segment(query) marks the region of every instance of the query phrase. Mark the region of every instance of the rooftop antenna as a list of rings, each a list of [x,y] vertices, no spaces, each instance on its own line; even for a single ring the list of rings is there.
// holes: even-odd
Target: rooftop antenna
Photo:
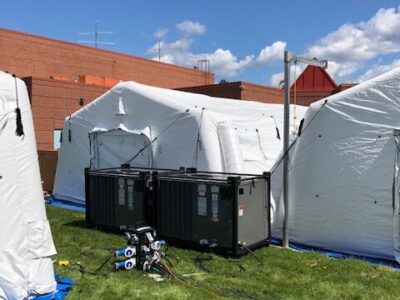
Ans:
[[[81,35],[92,35],[94,36],[94,40],[93,41],[83,40],[78,40],[79,43],[94,44],[96,49],[97,48],[99,44],[104,45],[115,45],[115,43],[113,42],[102,42],[98,41],[98,36],[102,34],[114,34],[114,32],[112,31],[98,31],[98,22],[96,21],[94,25],[94,31],[92,32],[81,32],[76,34]]]
[[[325,69],[328,67],[328,60],[323,60],[309,59],[294,55],[288,51],[284,51],[284,97],[284,128],[283,151],[284,158],[283,175],[283,191],[284,213],[283,235],[282,242],[282,246],[286,248],[289,246],[289,197],[288,199],[289,185],[288,171],[289,163],[289,131],[290,109],[290,63],[302,63],[319,67]]]
[[[197,62],[197,66],[198,67],[194,68],[200,71],[205,72],[205,84],[209,84],[210,82],[210,73],[211,69],[210,64],[210,60],[208,59],[199,59]]]

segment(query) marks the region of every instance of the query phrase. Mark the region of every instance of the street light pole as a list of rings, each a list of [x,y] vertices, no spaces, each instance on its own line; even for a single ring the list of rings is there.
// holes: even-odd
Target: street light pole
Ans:
[[[284,54],[284,123],[283,151],[284,158],[283,173],[283,192],[284,214],[283,233],[282,242],[282,246],[286,248],[289,246],[289,177],[289,152],[289,147],[290,105],[290,64],[293,62],[297,63],[299,62],[311,65],[320,67],[324,69],[328,68],[328,61],[324,60],[308,59],[293,55],[289,51],[285,51]]]

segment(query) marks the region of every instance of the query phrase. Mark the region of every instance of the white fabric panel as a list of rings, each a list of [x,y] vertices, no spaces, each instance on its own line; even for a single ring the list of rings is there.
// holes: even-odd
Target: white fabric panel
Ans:
[[[54,277],[52,261],[49,256],[56,254],[49,226],[47,221],[41,184],[32,116],[27,90],[23,81],[17,79],[19,104],[25,136],[19,137],[15,135],[16,125],[16,97],[15,80],[11,75],[0,72],[0,196],[0,295],[8,299],[19,299],[26,298],[32,290],[41,293],[46,293],[54,291],[56,287]]]
[[[243,160],[242,153],[240,147],[240,143],[239,138],[234,128],[231,124],[225,123],[220,123],[217,125],[217,129],[220,143],[221,151],[224,163],[224,168],[226,172],[237,173],[242,173],[242,166]]]
[[[394,246],[399,237],[398,183],[397,185],[396,161],[398,154],[393,131],[400,127],[400,68],[328,98],[326,105],[325,99],[311,105],[306,115],[302,134],[298,139],[291,158],[290,179],[290,239],[296,242],[331,250],[366,256],[390,259],[395,259]],[[274,229],[282,227],[282,216],[274,223]]]

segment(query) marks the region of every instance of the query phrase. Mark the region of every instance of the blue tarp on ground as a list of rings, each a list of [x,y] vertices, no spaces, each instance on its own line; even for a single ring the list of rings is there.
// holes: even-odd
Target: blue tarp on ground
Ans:
[[[49,196],[45,197],[45,200],[46,204],[54,206],[68,209],[83,212],[85,212],[85,205],[81,204],[79,204],[63,200],[54,199],[52,195]]]
[[[70,278],[62,278],[57,274],[56,273],[55,278],[57,282],[57,291],[53,293],[37,296],[33,299],[38,300],[63,300],[68,294],[72,288],[73,284],[74,284],[74,280]]]

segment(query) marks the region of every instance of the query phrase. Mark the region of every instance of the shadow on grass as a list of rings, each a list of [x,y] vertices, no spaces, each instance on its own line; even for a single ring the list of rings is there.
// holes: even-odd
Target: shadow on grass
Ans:
[[[63,224],[63,226],[64,226],[77,229],[92,230],[90,231],[101,233],[121,235],[121,232],[117,231],[119,230],[114,230],[110,228],[105,228],[92,225],[87,225],[85,220],[76,220],[74,221],[68,222]]]
[[[76,229],[76,227],[84,229],[94,229],[94,228],[87,225],[85,221],[86,220],[76,220],[71,222],[65,223],[64,222],[63,226],[75,227]]]

